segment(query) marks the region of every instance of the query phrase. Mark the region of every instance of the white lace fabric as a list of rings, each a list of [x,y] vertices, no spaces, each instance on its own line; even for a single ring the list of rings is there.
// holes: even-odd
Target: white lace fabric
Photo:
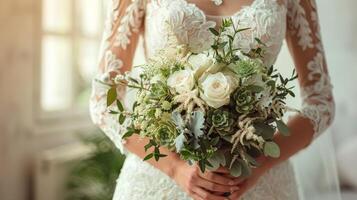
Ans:
[[[115,200],[124,199],[138,200],[147,199],[190,199],[171,179],[160,171],[141,159],[125,150],[121,137],[125,130],[125,125],[120,126],[114,116],[108,113],[106,105],[106,92],[108,88],[97,81],[111,83],[111,78],[116,74],[130,71],[132,60],[139,36],[143,30],[146,56],[150,57],[160,50],[173,45],[184,45],[194,52],[202,51],[208,48],[213,36],[207,29],[215,26],[219,21],[207,18],[202,10],[185,0],[152,0],[148,2],[144,0],[111,0],[108,10],[108,14],[100,56],[100,69],[93,83],[93,89],[90,101],[90,109],[93,122],[101,128],[123,153],[128,155],[117,184],[117,190],[114,197]],[[327,71],[318,25],[318,21],[315,2],[311,0],[254,0],[251,5],[245,7],[232,16],[233,21],[241,26],[246,26],[252,29],[238,35],[239,39],[235,45],[243,49],[248,49],[257,45],[254,38],[259,38],[267,45],[268,50],[264,58],[265,64],[274,64],[285,37],[294,59],[302,92],[303,104],[301,115],[309,119],[314,127],[315,137],[322,133],[332,122],[334,107],[331,86]],[[243,199],[255,200],[266,199],[292,200],[299,199],[294,174],[288,161],[275,167],[260,179],[258,184],[245,195]],[[172,44],[168,37],[173,33],[176,39],[177,44]],[[124,100],[131,102],[135,101],[130,97],[122,95]]]
[[[314,128],[314,138],[315,138],[325,131],[330,125],[333,119],[335,109],[332,92],[332,87],[328,73],[320,32],[316,3],[314,0],[310,1],[306,0],[288,0],[288,31],[287,38],[295,63],[299,78],[303,103],[302,108],[302,115],[310,120]]]

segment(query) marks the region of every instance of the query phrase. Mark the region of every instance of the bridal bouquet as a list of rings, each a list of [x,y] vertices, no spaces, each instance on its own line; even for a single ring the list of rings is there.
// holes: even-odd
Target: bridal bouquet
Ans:
[[[183,45],[173,49],[167,49],[141,67],[143,71],[138,79],[125,74],[116,76],[108,92],[107,101],[110,112],[118,117],[118,124],[126,123],[127,132],[121,137],[125,138],[135,134],[149,138],[149,142],[145,147],[145,151],[151,151],[143,160],[153,158],[157,161],[166,155],[160,153],[160,146],[164,146],[178,153],[182,159],[191,163],[197,163],[203,173],[206,169],[214,170],[221,166],[227,167],[233,176],[249,176],[252,168],[260,166],[256,158],[262,155],[277,158],[280,154],[279,146],[273,141],[276,131],[288,137],[289,131],[282,119],[288,108],[285,102],[287,95],[295,96],[288,85],[289,82],[296,78],[295,71],[290,78],[284,78],[271,66],[266,66],[262,61],[265,45],[257,38],[257,47],[246,52],[234,47],[237,34],[248,29],[239,29],[229,20],[224,20],[218,30],[210,29],[215,38],[210,50],[196,54],[188,52]],[[126,111],[122,104],[117,98],[118,94],[117,89],[122,86],[137,88],[137,97],[132,109]]]

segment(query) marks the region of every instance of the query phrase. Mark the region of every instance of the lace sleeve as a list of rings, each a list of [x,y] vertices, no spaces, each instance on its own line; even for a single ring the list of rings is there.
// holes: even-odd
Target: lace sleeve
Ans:
[[[139,36],[139,33],[142,26],[142,21],[144,17],[145,0],[110,0],[108,5],[107,16],[101,49],[99,64],[99,69],[97,74],[92,81],[92,92],[90,100],[90,110],[92,121],[112,140],[122,153],[126,153],[123,147],[121,136],[125,130],[125,124],[120,126],[117,119],[114,115],[109,114],[106,103],[108,87],[102,83],[112,83],[114,77],[118,74],[122,74],[131,69],[132,62]],[[117,88],[122,95],[119,96],[123,97],[125,90]]]
[[[288,23],[286,39],[296,67],[299,77],[299,82],[303,103],[301,113],[302,116],[310,120],[314,128],[314,133],[313,137],[315,138],[325,131],[332,121],[334,116],[334,104],[332,92],[332,87],[328,73],[323,47],[320,34],[317,10],[315,0],[287,0],[288,12],[287,19]]]

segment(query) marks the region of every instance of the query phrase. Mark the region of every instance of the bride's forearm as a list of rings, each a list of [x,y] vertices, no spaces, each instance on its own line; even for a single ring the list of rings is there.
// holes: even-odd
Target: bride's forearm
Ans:
[[[313,127],[309,119],[303,117],[298,115],[296,115],[289,120],[288,125],[290,132],[290,136],[282,136],[281,134],[277,134],[274,140],[279,146],[281,151],[281,155],[278,159],[272,158],[265,158],[264,165],[269,168],[280,163],[285,161],[298,152],[306,147],[311,143],[313,136],[314,132]]]
[[[173,177],[175,172],[175,168],[179,165],[184,163],[185,161],[182,160],[177,153],[171,151],[164,147],[160,147],[160,153],[163,154],[168,155],[165,157],[161,157],[159,161],[156,161],[156,160],[152,158],[146,161],[166,174],[170,177],[172,178]],[[126,141],[124,145],[126,149],[132,153],[136,154],[139,157],[143,159],[150,151],[151,149],[148,150],[148,152],[145,152],[144,147],[148,142],[149,140],[146,138],[144,138],[134,134],[126,139]]]

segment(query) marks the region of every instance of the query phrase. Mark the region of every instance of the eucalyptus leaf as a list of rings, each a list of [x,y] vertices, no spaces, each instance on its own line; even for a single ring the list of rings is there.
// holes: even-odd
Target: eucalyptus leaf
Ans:
[[[119,114],[119,112],[111,110],[108,112],[111,114]]]
[[[145,161],[148,160],[153,157],[153,153],[148,154],[147,156],[145,156],[143,160]]]
[[[232,141],[232,136],[230,135],[225,135],[227,136],[222,136],[222,138],[226,141],[231,143]]]
[[[217,169],[221,166],[219,165],[225,166],[226,164],[225,156],[224,156],[223,152],[219,151],[216,151],[208,160],[212,165],[214,169]]]
[[[154,152],[153,154],[156,161],[158,161],[160,157],[159,154],[160,156],[160,152],[158,147],[155,147]]]
[[[260,164],[254,159],[256,158],[254,158],[250,155],[247,153],[243,153],[245,154],[245,158],[250,164],[254,166],[258,166]]]
[[[238,162],[234,162],[231,167],[230,170],[230,175],[235,176],[233,177],[238,177],[242,175],[242,167],[240,163]]]
[[[253,124],[255,125],[254,126],[258,134],[262,136],[265,140],[268,140],[273,138],[275,132],[274,128],[273,128],[269,125],[262,122],[257,122]]]
[[[216,137],[212,139],[211,142],[212,145],[217,145],[220,139],[220,137]]]
[[[247,162],[241,159],[238,159],[238,161],[242,168],[242,172],[241,176],[244,177],[248,177],[252,174],[252,170],[249,166]]]
[[[213,28],[209,28],[209,31],[216,36],[219,36],[219,32],[215,29]]]
[[[125,121],[126,117],[124,116],[126,115],[120,114],[118,118],[119,124],[122,125]]]
[[[276,158],[280,157],[280,149],[278,145],[276,143],[272,142],[266,142],[264,146],[264,154],[267,156],[269,156],[273,158]]]
[[[229,42],[223,42],[219,44],[218,47],[220,48],[224,48],[227,44]]]
[[[289,136],[290,134],[290,132],[288,126],[281,120],[277,120],[276,123],[278,129],[281,134],[285,136]]]
[[[153,144],[149,142],[149,143],[144,146],[145,153],[149,148],[150,148],[154,145]]]
[[[124,111],[124,108],[121,102],[119,101],[121,100],[116,100],[118,110],[122,112]]]
[[[132,130],[128,130],[122,137],[123,139],[131,136],[136,132]]]
[[[266,46],[266,44],[262,42],[259,38],[255,38],[256,41],[261,45]]]
[[[139,81],[132,77],[128,77],[130,81],[135,83],[138,84],[139,84]]]
[[[246,89],[256,93],[260,93],[260,92],[264,91],[264,88],[260,86],[256,85],[250,85],[246,86]]]
[[[117,98],[117,92],[115,87],[113,87],[109,89],[107,93],[107,106],[110,106]]]
[[[206,165],[205,160],[201,160],[198,162],[201,172],[204,173],[205,171]]]
[[[132,108],[133,112],[138,105],[139,105],[137,101],[136,100],[133,104]]]

